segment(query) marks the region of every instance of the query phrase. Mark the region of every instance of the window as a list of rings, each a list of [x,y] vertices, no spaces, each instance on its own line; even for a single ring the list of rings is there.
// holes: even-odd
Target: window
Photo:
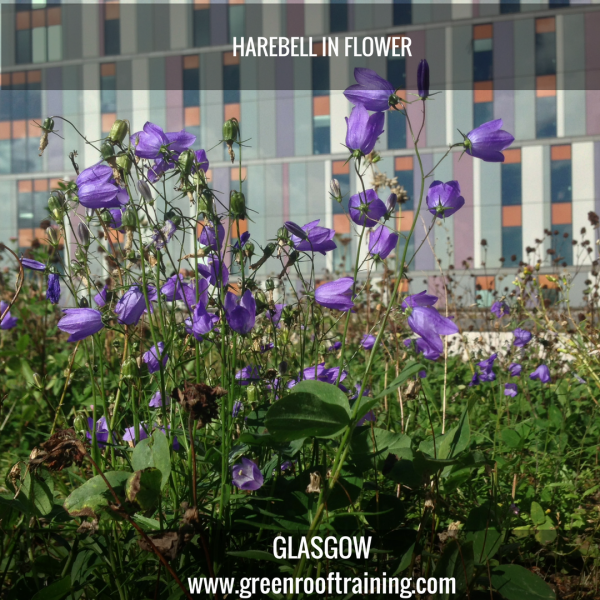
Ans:
[[[351,272],[354,258],[352,248],[351,224],[349,218],[344,211],[344,206],[347,206],[347,202],[350,195],[350,163],[343,161],[333,161],[332,166],[332,176],[339,181],[341,193],[343,199],[341,203],[332,198],[333,227],[336,232],[335,240],[337,247],[333,252],[333,267],[334,271]]]
[[[39,171],[42,167],[42,161],[38,154],[39,141],[41,130],[35,123],[41,124],[41,70],[1,74],[0,110],[0,173],[22,173]]]
[[[414,176],[413,172],[414,164],[412,155],[403,157],[395,157],[394,174],[398,182],[406,191],[408,198],[407,202],[401,205],[397,218],[396,230],[401,233],[400,242],[401,252],[404,246],[405,239],[412,226],[414,219]],[[407,252],[407,262],[411,259],[414,252],[414,237],[412,237]]]
[[[329,87],[330,83],[329,74],[329,65],[328,58],[323,55],[323,43],[313,44],[313,54],[318,55],[311,58],[312,71],[313,109],[313,154],[330,154],[330,97]]]
[[[474,127],[477,127],[488,121],[493,120],[493,28],[491,24],[477,25],[473,27],[473,70],[474,92]]]
[[[556,44],[555,21],[554,17],[536,18],[535,27],[535,50],[536,96],[536,137],[541,138],[556,137]]]
[[[241,121],[240,91],[240,73],[239,68],[240,56],[233,56],[233,52],[223,52],[223,91],[224,121],[234,118]]]
[[[491,307],[494,301],[495,281],[494,276],[478,276],[475,280],[475,294],[477,305],[486,308]]]
[[[210,45],[210,7],[208,2],[204,3],[194,0],[192,20],[193,20],[193,43],[195,47],[201,47]]]
[[[111,55],[120,55],[120,7],[117,0],[107,0],[107,1],[104,7],[104,54],[108,56]]]
[[[27,248],[31,246],[33,240],[36,239],[43,241],[47,236],[44,230],[40,226],[41,221],[48,218],[48,212],[47,203],[50,190],[58,188],[58,180],[38,179],[28,180],[19,180],[17,184],[17,211],[18,243],[20,248]]]
[[[406,148],[406,117],[399,111],[391,109],[387,113],[388,123],[387,124],[388,149],[397,149]],[[395,88],[399,97],[406,97],[406,65],[404,57],[387,57],[387,79]],[[391,43],[400,46],[402,37],[394,36]]]
[[[501,165],[501,190],[502,212],[502,255],[505,259],[503,265],[507,267],[517,266],[522,260],[522,205],[521,168],[521,149],[510,149],[504,152],[506,160]]]
[[[232,0],[227,7],[228,11],[229,43],[233,44],[233,38],[235,37],[240,38],[245,36],[245,7],[242,0],[236,0],[235,4]]]
[[[412,23],[412,9],[411,0],[393,0],[393,25],[407,25]]]
[[[329,5],[330,23],[330,33],[343,32],[348,31],[348,5],[347,0],[332,0]]]
[[[38,63],[62,60],[62,39],[61,6],[46,7],[46,2],[32,4],[15,4],[15,55],[17,64]]]
[[[551,146],[551,195],[552,249],[554,253],[551,255],[553,263],[563,265],[572,265],[573,261],[572,241],[573,237],[572,222],[572,180],[571,149],[570,145]]]
[[[116,63],[104,63],[100,65],[100,71],[101,79],[100,83],[101,97],[101,129],[103,135],[108,134],[116,118],[117,109],[116,96]]]
[[[200,80],[199,59],[198,55],[183,56],[183,94],[184,128],[199,139],[200,135],[201,114],[200,113]]]
[[[500,0],[500,14],[508,14],[520,12],[520,0]]]

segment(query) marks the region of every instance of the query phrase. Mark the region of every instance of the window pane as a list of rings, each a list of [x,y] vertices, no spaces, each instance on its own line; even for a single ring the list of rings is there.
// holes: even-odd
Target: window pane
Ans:
[[[240,76],[239,65],[223,65],[223,92],[224,104],[239,103],[240,101]]]
[[[348,30],[348,6],[346,0],[332,0],[330,7],[330,32],[343,32]]]
[[[329,114],[324,116],[319,116],[313,117],[313,154],[330,154],[330,118]]]
[[[312,82],[313,96],[329,95],[330,84],[329,75],[329,62],[327,57],[317,57],[312,59]]]
[[[520,12],[520,0],[500,0],[500,14],[507,14]]]
[[[515,205],[521,205],[522,201],[521,174],[521,163],[515,163],[511,164],[501,164],[501,183],[502,205],[508,206]]]
[[[393,25],[406,25],[412,23],[412,11],[411,0],[394,0],[393,7]]]
[[[39,228],[39,223],[43,220],[48,218],[48,192],[33,192],[33,214],[34,226]]]
[[[41,159],[38,155],[39,147],[39,138],[31,138],[27,138],[27,172],[38,172],[42,170],[43,163]]]
[[[517,266],[522,259],[522,227],[502,227],[502,255],[506,261],[503,264],[504,267],[508,267]]]
[[[191,106],[198,106],[200,103],[199,99],[200,95],[199,92],[200,82],[199,69],[183,69],[183,99],[184,107]]]
[[[536,99],[536,136],[539,138],[556,137],[556,97],[541,97]]]
[[[62,60],[62,25],[57,25],[48,27],[48,61],[58,61]]]
[[[414,206],[414,185],[413,170],[408,170],[406,171],[396,171],[395,175],[399,184],[405,189],[408,196],[408,201],[402,205],[402,210],[413,210]]]
[[[536,53],[535,57],[536,61],[536,76],[555,74],[556,72],[556,36],[555,32],[548,32],[546,33],[539,33],[535,35]]]
[[[27,118],[27,92],[24,88],[24,85],[17,86],[13,86],[12,97],[12,120],[21,120]],[[14,89],[18,87],[19,89]]]
[[[210,7],[209,9],[197,10],[193,10],[193,24],[194,46],[198,47],[207,46],[210,44]]]
[[[30,28],[25,30],[16,30],[16,60],[17,64],[32,63],[32,53],[31,48],[32,44],[31,37],[31,32]]]
[[[474,81],[491,81],[493,78],[493,53],[490,49],[486,51],[475,51],[473,57]],[[484,42],[488,40],[480,40]]]
[[[560,225],[552,225],[552,230],[553,234],[552,238],[552,248],[556,251],[552,258],[553,261],[561,259],[556,262],[562,266],[564,262],[568,266],[573,265],[572,224],[564,224]],[[554,235],[557,230],[558,234]]]
[[[344,208],[347,203],[350,193],[350,174],[337,174],[332,176],[339,181],[341,194],[343,199],[341,203],[334,200],[332,202],[332,214],[344,214]]]
[[[6,121],[11,120],[12,116],[11,111],[12,99],[13,91],[4,89],[6,90],[0,90],[0,121]]]
[[[41,90],[37,89],[31,89],[27,91],[27,115],[29,119],[40,119],[42,114],[42,94]],[[35,84],[37,88],[41,84]]]
[[[387,79],[395,89],[406,90],[406,72],[405,59],[403,58],[387,59]]]
[[[39,63],[46,62],[47,59],[46,54],[47,41],[46,40],[46,27],[37,27],[32,30],[32,57],[34,63]]]
[[[106,20],[104,29],[105,37],[105,55],[116,55],[120,54],[120,20],[117,19]]]
[[[245,36],[245,9],[244,5],[229,5],[229,31],[230,43],[233,43],[233,38],[235,37],[240,38]]]
[[[474,103],[474,127],[477,127],[489,121],[493,120],[493,102],[486,102],[482,103]]]
[[[6,174],[11,172],[11,140],[0,140],[0,173]]]
[[[388,113],[388,121],[387,125],[388,137],[388,149],[399,149],[406,148],[406,119],[403,114],[398,111],[389,110]]]
[[[18,229],[29,229],[34,227],[33,222],[33,216],[32,193],[18,193]]]
[[[572,179],[571,160],[556,160],[551,162],[551,201],[554,203],[563,203],[572,201]]]

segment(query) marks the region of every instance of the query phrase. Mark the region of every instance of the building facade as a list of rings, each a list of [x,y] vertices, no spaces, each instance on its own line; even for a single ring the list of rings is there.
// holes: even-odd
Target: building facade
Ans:
[[[75,150],[82,168],[98,161],[97,153],[68,127],[56,122],[62,140],[54,135],[43,157],[38,157],[39,129],[34,125],[48,115],[64,115],[92,141],[105,136],[116,118],[128,118],[135,132],[149,119],[170,131],[184,128],[198,136],[194,147],[208,150],[211,184],[227,199],[239,176],[220,141],[223,120],[238,117],[244,141],[245,192],[251,212],[250,231],[255,242],[263,246],[287,219],[303,224],[316,219],[338,231],[338,251],[316,260],[319,271],[349,270],[358,242],[346,213],[348,196],[359,191],[359,182],[347,162],[345,119],[352,108],[343,95],[357,66],[372,68],[391,82],[403,97],[414,99],[418,62],[426,57],[431,68],[432,99],[427,101],[427,120],[419,142],[425,172],[432,169],[461,134],[497,117],[516,138],[503,163],[484,163],[454,150],[435,170],[433,179],[459,180],[466,203],[457,216],[436,223],[425,240],[431,217],[425,210],[415,215],[421,182],[409,128],[403,115],[387,111],[385,130],[376,147],[382,159],[376,167],[405,188],[408,198],[397,218],[397,229],[405,234],[417,219],[412,247],[420,249],[409,269],[415,291],[437,288],[440,269],[452,267],[468,299],[502,289],[521,261],[531,263],[540,255],[548,272],[565,269],[573,274],[576,293],[583,292],[591,255],[581,243],[583,227],[595,242],[587,213],[600,211],[600,57],[595,40],[600,26],[600,5],[589,4],[496,2],[434,4],[418,2],[361,3],[335,2],[331,4],[212,2],[150,4],[107,2],[100,4],[1,4],[0,193],[4,217],[0,222],[0,241],[16,238],[22,250],[43,234],[38,225],[45,218],[48,195],[59,179],[74,176],[68,153]],[[410,37],[412,57],[323,57],[323,37],[355,36],[359,48],[364,37]],[[259,36],[302,36],[318,56],[298,58],[241,58],[233,54],[232,38]],[[339,179],[346,201],[340,205],[328,195],[331,177]],[[412,122],[420,122],[421,102],[407,107]]]

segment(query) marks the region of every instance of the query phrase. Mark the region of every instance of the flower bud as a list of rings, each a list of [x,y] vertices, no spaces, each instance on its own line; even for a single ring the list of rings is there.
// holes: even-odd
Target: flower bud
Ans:
[[[235,191],[233,191],[230,198],[230,207],[232,214],[233,218],[238,219],[246,219],[246,208],[245,197],[243,193]]]
[[[237,140],[239,133],[239,124],[236,118],[232,118],[225,122],[223,126],[223,137],[224,141],[230,144]]]
[[[126,359],[122,367],[122,379],[133,379],[137,378],[139,374],[139,370],[137,362],[134,358],[130,357],[131,358]]]
[[[340,185],[338,180],[334,178],[334,179],[331,180],[330,185],[330,193],[333,198],[339,203],[341,203],[342,199],[342,197]]]
[[[212,209],[213,205],[212,198],[207,195],[203,193],[200,196],[198,200],[198,212],[211,214],[213,211]]]
[[[41,376],[37,373],[33,373],[33,380],[35,387],[36,387],[41,390],[44,386],[43,380]]]
[[[75,253],[75,256],[78,261],[83,265],[86,261],[86,249],[85,249],[80,246],[81,247],[78,247]]]
[[[74,430],[78,433],[82,433],[88,431],[88,423],[87,419],[83,413],[77,413],[73,421],[73,426]]]
[[[57,222],[62,221],[63,215],[64,199],[64,195],[62,192],[56,193],[54,191],[48,200],[48,208],[55,218]]]
[[[128,125],[125,121],[121,120],[116,120],[113,124],[109,133],[108,137],[111,142],[116,143],[122,143],[126,136],[128,131]]]
[[[287,242],[290,238],[290,234],[288,230],[284,227],[280,227],[277,231],[277,240],[281,242]]]
[[[247,388],[247,395],[248,401],[253,404],[256,400],[256,394],[257,390],[255,385],[248,385]]]
[[[54,120],[51,118],[47,118],[43,121],[42,126],[42,128],[44,132],[48,133],[53,131],[54,129]]]
[[[87,248],[90,244],[90,233],[89,229],[85,224],[80,222],[78,225],[78,236],[81,244]]]
[[[49,242],[52,246],[54,246],[58,244],[58,237],[56,232],[52,227],[48,227],[46,230],[46,234]]]
[[[169,220],[178,228],[181,223],[181,217],[179,212],[172,210],[170,210],[165,213],[165,220]]]
[[[388,213],[391,214],[394,210],[396,206],[397,202],[397,196],[395,193],[391,193],[386,201],[386,208]]]
[[[137,188],[139,192],[143,199],[147,202],[151,202],[153,201],[151,189],[148,183],[142,179],[137,182]]]
[[[137,216],[135,211],[130,206],[124,213],[122,217],[122,226],[129,230],[134,230],[137,225]]]
[[[275,285],[273,280],[270,278],[265,281],[265,289],[268,291],[272,291],[275,289]]]
[[[116,161],[117,165],[125,174],[129,174],[132,166],[132,161],[128,154],[122,153],[117,156]]]
[[[252,242],[248,242],[244,245],[243,250],[243,255],[250,259],[254,255],[255,251],[255,247],[253,243]]]
[[[106,160],[112,158],[116,155],[115,154],[113,146],[110,142],[106,142],[102,144],[101,148],[101,152],[102,158]]]
[[[89,304],[87,299],[85,296],[81,296],[78,303],[80,308],[89,308]]]
[[[183,174],[187,176],[191,173],[194,162],[195,157],[194,153],[190,150],[186,150],[180,154],[178,161],[180,167]]]

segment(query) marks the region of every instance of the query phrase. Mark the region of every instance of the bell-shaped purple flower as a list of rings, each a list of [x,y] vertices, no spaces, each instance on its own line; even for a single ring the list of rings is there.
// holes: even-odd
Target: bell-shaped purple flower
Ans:
[[[239,384],[244,386],[249,385],[254,381],[260,380],[260,373],[258,367],[252,365],[248,365],[237,372],[236,371],[235,378]]]
[[[299,381],[306,380],[316,380],[325,382],[334,385],[340,372],[340,367],[326,368],[324,363],[319,363],[316,367],[312,365],[304,369],[304,371],[299,375],[297,380],[293,380],[288,383],[287,387],[290,388],[294,387]],[[342,371],[340,378],[340,382],[344,380],[347,376],[347,371]]]
[[[199,150],[195,151],[195,155],[197,163],[199,168],[206,172],[209,168],[209,161],[206,153],[204,149]],[[196,169],[196,165],[194,165],[192,170],[194,173]]]
[[[22,258],[21,261],[23,267],[28,269],[42,272],[46,270],[46,265],[43,263],[34,259]]]
[[[487,162],[504,162],[504,155],[501,153],[513,143],[514,137],[509,133],[501,129],[503,123],[503,119],[497,119],[492,121],[485,123],[468,133],[465,137],[464,144],[465,150],[469,155]]]
[[[340,349],[341,349],[342,343],[338,341],[339,342],[335,342],[327,349],[328,353],[333,353]]]
[[[376,422],[376,416],[372,409],[370,410],[357,422],[356,427],[360,427],[367,423],[368,422]]]
[[[187,333],[193,335],[198,342],[203,341],[205,335],[211,331],[219,320],[218,316],[207,311],[205,305],[199,301],[192,313],[192,317],[185,320],[184,323]]]
[[[404,309],[409,308],[433,306],[437,302],[438,298],[433,295],[427,294],[425,290],[419,293],[407,296],[403,301],[401,307]]]
[[[101,307],[105,306],[107,301],[108,287],[106,284],[101,291],[94,296],[94,300],[97,306],[101,308]]]
[[[114,309],[115,314],[117,314],[119,323],[127,325],[136,325],[139,321],[146,308],[145,298],[143,293],[139,286],[133,285],[127,290],[117,303]]]
[[[367,350],[371,350],[375,344],[376,338],[374,335],[370,334],[364,334],[360,343],[363,348]]]
[[[508,368],[509,372],[512,377],[516,377],[520,375],[522,371],[522,367],[520,364],[516,363],[511,363]]]
[[[14,328],[17,324],[18,318],[11,315],[10,311],[8,311],[0,323],[0,329],[4,330],[8,330]],[[6,301],[0,301],[0,318],[10,305]]]
[[[354,71],[354,76],[357,84],[352,85],[345,90],[344,95],[352,104],[364,106],[367,110],[380,112],[387,110],[391,104],[398,103],[393,86],[374,71],[370,69],[357,67]]]
[[[170,277],[161,288],[161,293],[164,295],[167,302],[172,302],[178,300],[184,300],[185,297],[184,292],[184,276],[180,273]]]
[[[386,207],[382,200],[377,195],[376,190],[368,189],[366,195],[362,192],[351,197],[349,201],[349,213],[352,221],[358,225],[369,227],[374,227],[377,223],[386,213]]]
[[[380,225],[380,226],[372,230],[369,237],[369,252],[371,256],[378,257],[383,260],[396,248],[398,242],[399,236],[383,224]]]
[[[549,369],[546,365],[542,364],[536,368],[534,372],[532,372],[529,376],[531,380],[538,380],[542,383],[550,383],[551,381],[550,373]]]
[[[230,292],[227,292],[224,305],[226,318],[231,329],[242,335],[249,333],[253,328],[255,324],[256,312],[256,303],[250,290],[246,290],[241,298]]]
[[[505,383],[504,386],[504,395],[507,396],[511,396],[513,399],[519,392],[519,388],[518,388],[516,383]]]
[[[336,310],[345,311],[352,310],[354,306],[352,295],[354,281],[352,277],[344,277],[332,282],[324,283],[315,290],[315,301],[319,304],[328,308]]]
[[[440,218],[449,217],[459,210],[465,203],[465,201],[461,194],[460,186],[458,181],[450,181],[445,183],[436,180],[431,183],[427,195],[426,201],[430,213]]]
[[[220,287],[227,285],[229,278],[229,271],[225,263],[215,256],[209,256],[206,265],[202,264],[198,264],[198,271],[202,276],[208,280],[211,285]]]
[[[162,360],[162,366],[164,367],[169,359],[168,354],[164,350],[164,342],[158,342],[158,352],[157,354],[156,346],[152,346],[149,350],[142,355],[142,361],[147,364],[148,370],[151,374],[156,372],[160,370],[159,356]]]
[[[468,387],[473,387],[479,385],[480,381],[479,380],[479,375],[476,373],[474,373],[470,382],[468,385]]]
[[[99,163],[85,170],[77,177],[78,196],[80,204],[86,208],[92,209],[117,208],[121,206],[123,198],[118,194],[123,191],[125,194],[125,203],[128,199],[126,190],[122,190],[114,182],[112,169],[107,165]]]
[[[155,244],[156,249],[160,250],[164,248],[170,241],[174,234],[177,228],[175,224],[170,220],[166,220],[163,226],[160,230],[155,230],[151,238],[151,242],[149,245]]]
[[[337,246],[333,240],[336,233],[335,230],[324,227],[318,225],[320,221],[319,219],[300,227],[300,231],[293,231],[287,226],[291,222],[286,223],[286,227],[291,234],[291,239],[297,251],[314,252],[318,252],[324,255],[329,251],[336,249]],[[303,232],[303,236],[297,235],[301,232]],[[295,224],[291,223],[292,226],[299,227]]]
[[[237,418],[237,417],[242,410],[243,408],[243,404],[241,401],[237,400],[234,403],[232,411],[232,418]]]
[[[513,331],[515,338],[513,345],[516,347],[523,347],[527,345],[532,338],[531,332],[518,328]]]
[[[509,306],[503,301],[497,301],[492,304],[490,311],[498,318],[502,318],[501,317],[509,314],[510,310]]]
[[[280,322],[283,310],[287,306],[284,304],[275,304],[273,309],[269,308],[265,311],[265,317],[278,328],[280,328]]]
[[[221,248],[225,239],[225,230],[222,224],[219,222],[215,231],[214,223],[209,223],[203,227],[198,240],[200,244],[216,252],[220,251]]]
[[[480,381],[484,381],[490,382],[495,380],[496,376],[493,370],[493,365],[497,357],[497,353],[493,353],[489,358],[478,363],[480,371],[479,377]]]
[[[238,488],[245,491],[254,491],[259,489],[264,484],[264,478],[258,466],[251,460],[243,457],[241,463],[237,464],[232,467],[232,483]]]
[[[121,208],[113,208],[108,210],[110,216],[110,220],[107,222],[107,226],[111,228],[119,230],[121,232],[126,231],[122,227],[122,220],[123,212]]]
[[[136,155],[142,158],[154,159],[159,157],[164,150],[168,150],[172,152],[180,153],[192,146],[196,139],[196,137],[184,131],[176,132],[166,133],[158,126],[150,122],[146,122],[142,131],[137,133],[132,136],[132,142],[134,145]]]
[[[417,72],[417,80],[418,94],[421,99],[426,99],[429,95],[430,80],[429,67],[427,60],[422,59],[419,64]]]
[[[52,304],[57,304],[59,301],[61,293],[60,282],[60,278],[58,274],[52,273],[48,277],[46,297]]]
[[[149,402],[149,408],[160,408],[163,406],[162,395],[159,389],[152,397]],[[165,406],[169,406],[171,403],[171,397],[167,395],[166,398]]]
[[[76,180],[77,187],[87,184],[97,184],[109,182],[113,179],[113,169],[102,161],[82,171],[78,176]]]
[[[58,329],[69,334],[68,342],[76,342],[84,339],[100,331],[105,326],[102,322],[102,315],[98,310],[89,308],[74,308],[63,310],[64,315],[57,324]]]
[[[96,428],[96,438],[97,444],[99,448],[104,448],[108,442],[109,438],[109,431],[107,422],[104,415],[97,420],[95,430]],[[93,417],[88,417],[87,421],[88,427],[86,433],[87,439],[91,442],[93,438]]]
[[[370,115],[366,108],[361,105],[357,105],[353,109],[349,118],[346,117],[347,128],[346,141],[346,145],[351,153],[358,151],[364,155],[369,154],[373,149],[377,140],[384,130],[385,116],[383,112],[377,112]]]

